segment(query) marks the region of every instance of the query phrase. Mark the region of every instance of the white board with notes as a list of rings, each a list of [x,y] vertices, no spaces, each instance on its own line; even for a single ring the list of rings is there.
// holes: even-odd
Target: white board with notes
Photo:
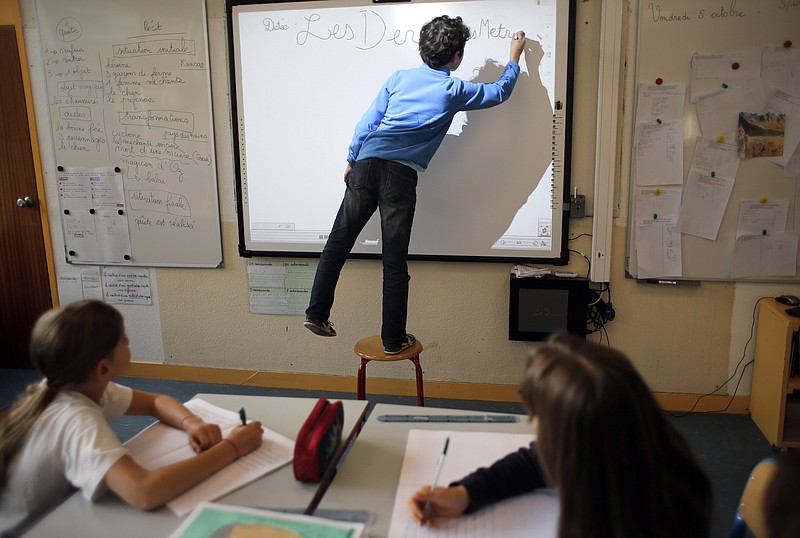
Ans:
[[[56,167],[60,169],[112,169],[122,175],[130,250],[123,258],[115,254],[101,261],[106,265],[217,267],[222,265],[221,239],[211,103],[206,7],[204,0],[136,0],[83,0],[77,3],[60,0],[37,0],[37,14]],[[65,255],[69,263],[99,263],[95,260],[85,261],[77,251],[66,249]],[[102,234],[106,231],[99,225],[94,233]]]

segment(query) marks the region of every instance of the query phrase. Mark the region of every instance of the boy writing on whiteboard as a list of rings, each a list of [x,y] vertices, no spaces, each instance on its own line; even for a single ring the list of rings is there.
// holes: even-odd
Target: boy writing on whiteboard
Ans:
[[[380,210],[382,241],[383,282],[382,337],[385,354],[396,354],[413,345],[416,338],[406,332],[409,280],[407,257],[415,208],[418,173],[425,170],[445,136],[456,113],[493,107],[502,103],[510,97],[520,71],[519,62],[525,43],[525,32],[517,32],[512,37],[509,61],[498,80],[491,83],[473,83],[451,76],[451,72],[460,66],[470,31],[460,17],[451,18],[445,15],[433,19],[422,27],[419,38],[419,52],[424,63],[419,68],[398,71],[390,76],[356,127],[349,149],[344,177],[346,193],[319,261],[304,325],[315,334],[328,337],[337,335],[329,319],[340,272],[358,236],[376,209]]]

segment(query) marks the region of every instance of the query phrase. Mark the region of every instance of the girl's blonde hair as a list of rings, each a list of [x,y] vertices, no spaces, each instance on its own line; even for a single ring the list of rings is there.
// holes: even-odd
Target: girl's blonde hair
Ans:
[[[32,331],[30,343],[30,354],[33,365],[46,377],[46,383],[32,383],[15,403],[7,416],[0,425],[0,489],[5,484],[11,459],[18,449],[30,428],[60,390],[73,388],[85,382],[96,365],[102,359],[110,356],[122,337],[124,324],[121,314],[111,306],[97,300],[87,300],[72,303],[46,312],[37,321]]]
[[[681,436],[666,419],[646,384],[627,357],[615,350],[560,333],[532,351],[520,392],[530,415],[538,418],[537,450],[544,472],[559,491],[561,510],[559,524],[559,538],[592,536],[621,538],[648,537],[707,537],[710,530],[711,491],[710,483]]]

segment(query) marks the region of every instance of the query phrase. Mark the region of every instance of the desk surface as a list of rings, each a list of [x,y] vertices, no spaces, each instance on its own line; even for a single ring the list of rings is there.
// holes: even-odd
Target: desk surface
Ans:
[[[501,414],[437,408],[421,408],[414,406],[377,404],[372,410],[365,426],[340,468],[333,482],[319,505],[319,510],[334,509],[369,510],[374,518],[368,529],[370,538],[384,538],[388,536],[395,495],[405,454],[408,431],[414,429],[443,430],[504,433],[533,433],[526,416],[518,415],[520,421],[513,423],[479,423],[457,422],[424,423],[416,422],[382,422],[377,419],[382,415],[497,415]]]
[[[129,506],[110,493],[96,503],[90,503],[79,494],[74,494],[25,534],[24,536],[50,538],[57,536],[65,538],[108,537],[119,538],[149,536],[169,536],[183,520],[164,507],[155,511],[145,513]],[[293,440],[318,399],[208,394],[196,395],[216,406],[235,411],[244,406],[250,419],[261,421],[264,426]],[[305,508],[316,493],[317,485],[298,482],[294,478],[292,466],[288,465],[215,501],[227,504],[265,508]],[[342,400],[344,407],[344,437],[352,430],[366,411],[368,401]]]

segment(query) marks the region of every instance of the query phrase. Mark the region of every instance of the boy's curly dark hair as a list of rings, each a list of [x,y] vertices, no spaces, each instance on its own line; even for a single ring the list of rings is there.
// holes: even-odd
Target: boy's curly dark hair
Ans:
[[[465,45],[470,37],[470,29],[463,22],[461,17],[450,18],[447,14],[433,19],[422,27],[420,34],[419,48],[420,56],[426,64],[433,68],[439,68],[449,63],[457,52],[463,53]]]

